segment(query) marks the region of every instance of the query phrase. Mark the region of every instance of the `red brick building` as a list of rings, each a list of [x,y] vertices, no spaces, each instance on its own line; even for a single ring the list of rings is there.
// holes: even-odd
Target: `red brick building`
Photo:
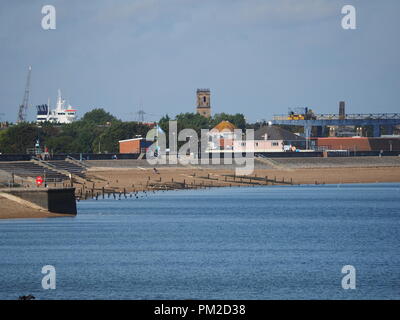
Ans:
[[[320,149],[333,150],[339,150],[362,151],[400,151],[400,137],[383,137],[379,138],[363,137],[329,137],[325,138],[312,138],[314,146]]]
[[[141,138],[136,138],[124,140],[120,140],[119,143],[119,153],[123,154],[126,153],[145,153],[147,148],[154,142],[150,141],[146,141],[145,138],[139,137]]]

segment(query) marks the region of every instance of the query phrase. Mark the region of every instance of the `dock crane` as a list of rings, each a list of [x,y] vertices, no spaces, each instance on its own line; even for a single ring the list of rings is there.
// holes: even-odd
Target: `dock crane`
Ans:
[[[27,79],[25,89],[23,100],[22,104],[19,107],[17,118],[17,123],[24,122],[26,121],[27,116],[27,112],[29,100],[30,84],[30,80],[32,67],[30,66],[29,65]]]

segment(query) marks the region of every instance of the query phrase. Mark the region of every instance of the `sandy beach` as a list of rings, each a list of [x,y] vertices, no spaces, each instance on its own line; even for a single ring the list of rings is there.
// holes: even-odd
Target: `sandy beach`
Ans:
[[[400,182],[400,167],[338,168],[324,168],[294,169],[284,170],[258,169],[251,175],[246,178],[234,177],[234,170],[178,168],[172,168],[166,167],[157,169],[157,173],[152,169],[134,169],[120,168],[94,169],[88,174],[94,182],[94,189],[98,191],[104,187],[107,190],[114,190],[121,193],[124,189],[128,192],[137,191],[150,190],[167,186],[179,188],[179,186],[190,188],[203,187],[220,187],[241,186],[264,185],[295,184],[325,184],[358,183]],[[88,190],[93,187],[93,184],[88,184],[84,189]]]
[[[244,177],[235,175],[234,170],[214,167],[169,167],[159,167],[155,170],[151,168],[113,168],[92,167],[87,173],[88,182],[75,184],[77,200],[82,200],[95,197],[101,198],[103,192],[117,194],[155,190],[165,190],[191,188],[193,189],[209,187],[233,187],[238,186],[243,187],[281,185],[286,184],[290,185],[309,184],[319,184],[369,183],[400,182],[400,166],[368,167],[345,167],[311,168],[256,169],[252,175]],[[65,217],[69,215],[52,213],[45,210],[29,207],[0,196],[0,219],[25,218]]]

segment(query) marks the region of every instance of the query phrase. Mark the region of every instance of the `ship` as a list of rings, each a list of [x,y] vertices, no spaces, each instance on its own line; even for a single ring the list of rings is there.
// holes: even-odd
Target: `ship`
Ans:
[[[58,91],[58,95],[56,104],[56,108],[52,110],[50,109],[49,104],[40,105],[36,106],[37,112],[36,122],[38,123],[49,122],[66,124],[71,123],[76,120],[76,114],[77,110],[67,103],[66,100],[62,99],[60,88]]]

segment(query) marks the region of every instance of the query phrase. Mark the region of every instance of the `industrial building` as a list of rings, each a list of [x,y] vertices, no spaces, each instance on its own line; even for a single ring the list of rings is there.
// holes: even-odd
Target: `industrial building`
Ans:
[[[392,135],[395,127],[396,126],[400,125],[400,113],[358,114],[345,114],[345,102],[341,101],[339,105],[339,114],[310,114],[309,110],[305,108],[304,114],[295,115],[291,114],[287,115],[275,115],[270,123],[278,125],[301,126],[304,128],[304,136],[309,139],[312,135],[312,128],[317,126],[318,137],[323,137],[327,135],[327,131],[330,128],[337,128],[337,132],[343,131],[344,128],[353,127],[354,129],[362,127],[371,126],[373,129],[373,137],[377,138],[381,136],[381,129],[385,126],[387,135]]]
[[[367,137],[330,137],[322,138],[318,137],[316,138],[311,138],[311,149],[320,151],[331,150],[331,151],[336,150],[343,150],[356,152],[359,151],[400,151],[400,137],[393,137],[389,138],[383,137],[379,138]]]

